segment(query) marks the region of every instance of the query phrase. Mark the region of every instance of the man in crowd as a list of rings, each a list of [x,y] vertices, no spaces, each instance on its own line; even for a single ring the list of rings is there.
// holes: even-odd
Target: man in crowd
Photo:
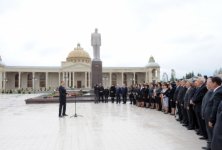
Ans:
[[[186,117],[184,117],[185,119],[185,123],[183,123],[187,126],[188,130],[190,130],[194,129],[194,118],[195,114],[193,110],[192,105],[190,105],[190,101],[192,98],[196,90],[193,86],[193,82],[192,80],[188,80],[186,83],[186,87],[187,89],[184,99],[184,111],[185,111],[184,113]]]
[[[221,146],[222,136],[221,132],[222,133],[220,129],[221,129],[221,106],[219,109],[219,105],[222,100],[222,87],[221,85],[222,81],[220,77],[213,77],[212,79],[212,83],[213,93],[209,101],[209,105],[213,106],[212,107],[210,114],[209,121],[208,123],[209,127],[214,128],[213,130],[212,145],[211,143],[212,150],[218,150],[222,148]]]
[[[122,89],[121,87],[123,101],[123,104],[126,104],[127,98],[127,94],[128,90],[126,86],[125,85],[124,83],[122,87]]]
[[[197,132],[198,135],[201,135],[204,136],[199,139],[207,139],[207,135],[205,123],[203,119],[202,120],[201,111],[202,101],[204,96],[208,90],[207,89],[205,83],[205,79],[204,77],[200,77],[196,80],[195,84],[197,89],[191,101],[191,104],[194,105],[194,109],[196,117],[198,124],[199,130]]]
[[[99,93],[99,103],[100,101],[104,102],[104,88],[100,82],[98,89]]]
[[[114,99],[116,94],[116,89],[114,85],[113,84],[110,88],[110,95],[112,103],[114,103]]]
[[[202,102],[201,113],[203,119],[204,119],[206,127],[207,135],[208,136],[207,147],[203,147],[203,149],[205,149],[210,150],[211,148],[211,143],[213,131],[213,128],[210,128],[208,124],[210,116],[212,109],[212,103],[209,101],[212,100],[211,97],[213,93],[212,81],[212,77],[209,77],[207,80],[206,86],[208,90],[208,91],[205,95]]]

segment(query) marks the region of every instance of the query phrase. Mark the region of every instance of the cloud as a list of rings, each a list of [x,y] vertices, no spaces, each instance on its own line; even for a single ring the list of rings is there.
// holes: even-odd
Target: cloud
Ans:
[[[0,1],[0,54],[3,60],[6,65],[30,65],[59,66],[61,62],[65,60],[69,52],[79,43],[92,57],[92,48],[90,44],[90,36],[97,26],[102,36],[101,56],[104,66],[138,66],[142,67],[147,65],[150,56],[153,55],[155,59],[161,66],[161,73],[166,72],[169,74],[171,69],[175,69],[177,75],[181,77],[187,72],[191,71],[210,74],[220,67],[221,54],[222,24],[221,20],[222,16],[222,2],[218,0],[207,1],[193,0],[182,1],[172,0],[142,0],[136,1],[128,0],[114,1],[98,0],[93,1],[87,0],[76,1],[70,0],[63,1],[55,0],[40,0],[36,1],[22,0],[13,0],[8,1]]]

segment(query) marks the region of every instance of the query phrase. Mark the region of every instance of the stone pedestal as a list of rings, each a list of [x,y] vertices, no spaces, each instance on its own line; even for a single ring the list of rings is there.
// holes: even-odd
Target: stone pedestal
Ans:
[[[92,84],[91,85],[93,89],[95,85],[96,84],[102,83],[102,61],[92,61],[91,70],[91,80]]]

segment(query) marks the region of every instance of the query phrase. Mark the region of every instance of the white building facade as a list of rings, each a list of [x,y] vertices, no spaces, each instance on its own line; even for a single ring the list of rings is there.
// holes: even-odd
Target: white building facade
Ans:
[[[68,54],[66,61],[61,61],[61,66],[57,67],[33,66],[34,67],[24,66],[8,66],[2,63],[2,60],[0,60],[0,91],[11,90],[26,89],[38,91],[43,91],[57,88],[60,84],[61,80],[65,81],[67,87],[79,89],[90,89],[94,86],[91,83],[91,59],[88,53],[81,48],[79,43],[76,48]],[[103,67],[102,72],[103,79],[103,83],[104,87],[110,87],[111,85],[122,84],[129,86],[133,84],[142,83],[158,82],[160,79],[160,67],[155,61],[153,57],[151,56],[148,63],[145,67]]]

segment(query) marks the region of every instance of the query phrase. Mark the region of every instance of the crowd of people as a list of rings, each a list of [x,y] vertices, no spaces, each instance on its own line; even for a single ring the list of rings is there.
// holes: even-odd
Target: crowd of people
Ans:
[[[222,87],[221,85],[222,81],[220,77],[208,77],[199,77],[193,81],[193,79],[187,80],[180,80],[173,82],[162,82],[146,84],[147,83],[131,85],[130,87],[126,87],[124,83],[122,86],[118,85],[113,85],[109,88],[104,88],[101,84],[95,85],[94,89],[95,95],[95,103],[103,102],[107,103],[110,96],[110,98],[112,103],[121,103],[126,104],[128,98],[131,104],[140,107],[148,108],[163,112],[165,114],[169,114],[175,117],[177,121],[181,123],[185,127],[189,130],[194,130],[197,134],[201,136],[200,139],[208,141],[206,147],[202,147],[202,149],[213,150],[222,150]]]

